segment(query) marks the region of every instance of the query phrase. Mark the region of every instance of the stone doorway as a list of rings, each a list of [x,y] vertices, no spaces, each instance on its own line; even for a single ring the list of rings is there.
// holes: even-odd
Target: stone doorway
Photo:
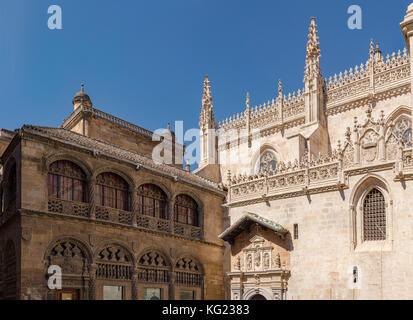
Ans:
[[[60,290],[56,291],[56,299],[60,301],[67,300],[79,300],[79,290],[73,289],[63,289],[65,290]]]

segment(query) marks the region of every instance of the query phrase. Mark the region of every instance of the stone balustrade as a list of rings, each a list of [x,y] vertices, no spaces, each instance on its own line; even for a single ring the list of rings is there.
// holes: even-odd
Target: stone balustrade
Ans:
[[[181,224],[174,222],[172,228],[171,221],[154,217],[143,215],[136,215],[136,228],[165,233],[198,240],[202,240],[202,228],[189,225]],[[89,204],[52,198],[48,202],[48,212],[67,216],[89,218]],[[130,226],[134,226],[133,216],[132,212],[120,210],[108,207],[96,206],[95,215],[97,221],[103,221]]]

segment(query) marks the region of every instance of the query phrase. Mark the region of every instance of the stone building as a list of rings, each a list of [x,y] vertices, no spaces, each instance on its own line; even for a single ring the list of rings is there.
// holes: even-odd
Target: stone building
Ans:
[[[321,52],[315,19],[311,19],[305,62],[304,88],[291,94],[284,93],[280,80],[275,98],[256,107],[251,107],[248,93],[244,111],[217,124],[215,123],[209,78],[205,80],[203,103],[200,122],[202,162],[196,173],[222,183],[228,190],[224,213],[225,230],[220,236],[227,244],[225,270],[227,275],[225,283],[228,297],[235,300],[320,299],[413,299],[413,236],[413,210],[412,114],[413,98],[412,92],[413,8],[411,3],[401,26],[407,49],[383,56],[378,44],[372,41],[363,63],[331,77],[324,75],[321,68]]]
[[[59,128],[26,125],[13,132],[5,130],[0,131],[1,172],[0,199],[0,299],[222,299],[245,300],[353,299],[413,299],[413,238],[410,232],[413,228],[412,93],[413,7],[411,3],[400,27],[408,48],[386,56],[372,40],[363,63],[331,77],[324,76],[321,69],[321,52],[315,19],[311,19],[305,61],[304,88],[292,94],[285,94],[280,80],[275,98],[254,108],[247,93],[245,110],[217,124],[214,114],[210,80],[205,78],[200,121],[200,166],[193,173],[182,169],[183,145],[176,144],[174,134],[168,127],[162,140],[173,160],[170,165],[152,159],[152,153],[159,143],[153,133],[95,108],[83,88],[73,99],[74,111]],[[62,289],[51,289],[55,272],[62,270]]]
[[[152,161],[152,149],[160,142],[152,141],[154,133],[93,108],[90,97],[82,89],[73,99],[74,111],[59,128],[26,125],[14,132],[2,131],[0,137],[2,172],[0,230],[0,299],[48,299],[52,300],[125,299],[223,299],[223,242],[217,237],[222,231],[222,204],[226,194],[219,185],[182,169],[183,146],[174,143],[174,135],[168,128],[165,136],[172,139],[166,142],[178,161],[169,165]],[[63,286],[54,290],[58,283],[54,278],[61,268]]]

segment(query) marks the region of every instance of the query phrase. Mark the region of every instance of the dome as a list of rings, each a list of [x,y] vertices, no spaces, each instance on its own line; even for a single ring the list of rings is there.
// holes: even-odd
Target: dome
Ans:
[[[167,129],[163,130],[162,135],[166,137],[172,137],[170,138],[175,139],[175,135],[174,131],[171,130],[169,122],[168,125]]]
[[[75,95],[72,102],[74,106],[75,105],[79,105],[84,104],[85,106],[92,107],[92,103],[90,98],[88,94],[84,92],[84,84],[82,84],[81,87],[81,91],[75,94]]]

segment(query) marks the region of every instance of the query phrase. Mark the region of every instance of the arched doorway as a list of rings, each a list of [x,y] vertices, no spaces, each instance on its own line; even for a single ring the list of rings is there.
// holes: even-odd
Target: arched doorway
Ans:
[[[254,301],[266,301],[267,299],[263,296],[259,294],[255,295],[249,300]]]

